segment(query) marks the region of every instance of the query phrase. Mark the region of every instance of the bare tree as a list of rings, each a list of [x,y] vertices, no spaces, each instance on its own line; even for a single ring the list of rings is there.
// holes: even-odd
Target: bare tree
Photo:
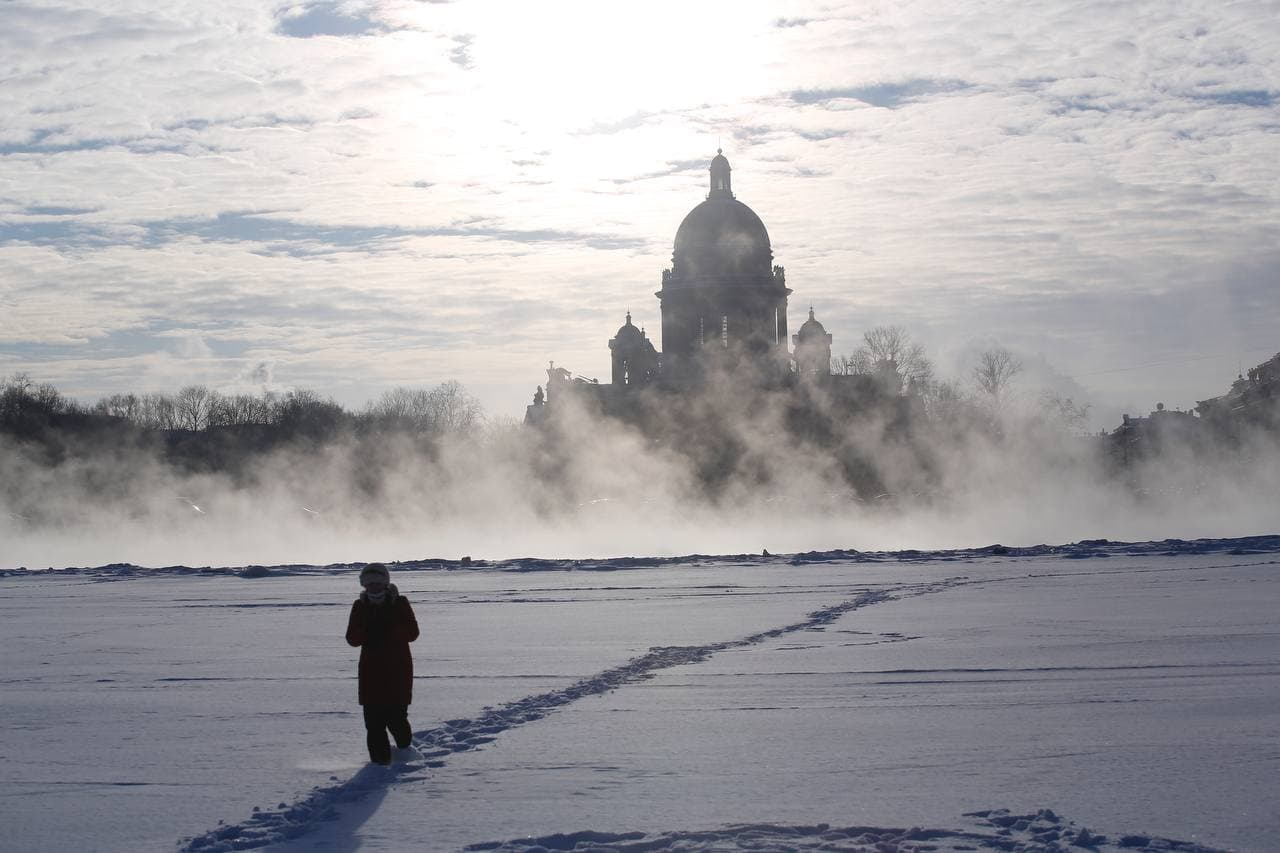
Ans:
[[[467,392],[460,383],[451,380],[437,386],[429,393],[429,410],[433,431],[440,433],[460,433],[482,425],[484,418],[483,409],[478,400]]]
[[[365,415],[385,428],[394,428],[410,431],[424,431],[426,426],[427,398],[428,391],[421,389],[414,389],[404,386],[399,386],[387,390],[374,402],[367,406]]]
[[[833,356],[831,360],[831,371],[833,375],[853,375],[857,373],[856,364],[852,355],[841,355]]]
[[[1013,381],[1022,370],[1022,363],[1013,353],[1003,346],[994,346],[979,353],[977,363],[971,372],[980,392],[986,395],[991,404],[997,408],[1001,406]]]
[[[138,422],[144,429],[161,430],[170,430],[177,429],[178,417],[173,399],[163,394],[156,393],[145,395],[139,399],[139,409]]]
[[[1064,397],[1054,392],[1044,390],[1041,394],[1038,404],[1037,420],[1052,429],[1079,434],[1085,431],[1091,403],[1078,404],[1070,397]]]
[[[137,395],[130,393],[119,393],[103,398],[94,406],[93,410],[96,414],[125,419],[135,424],[139,423],[141,411],[141,400]]]
[[[473,397],[457,381],[448,381],[430,389],[415,389],[401,386],[387,390],[379,399],[368,407],[365,414],[383,428],[393,428],[425,434],[458,433],[480,426],[484,420],[483,410],[478,400]]]
[[[299,389],[290,391],[281,397],[272,399],[271,422],[289,435],[299,435],[314,439],[323,439],[334,435],[346,425],[348,418],[346,411],[332,399],[323,399],[314,391],[307,389]]]
[[[911,341],[910,336],[902,326],[876,326],[864,333],[863,342],[851,355],[835,357],[831,366],[834,374],[875,374],[889,367],[897,373],[904,383],[915,382],[923,385],[933,378],[933,366],[922,346]]]
[[[5,379],[3,388],[0,388],[0,421],[9,424],[16,423],[19,418],[29,413],[34,405],[32,390],[34,385],[28,374],[24,373],[16,373]]]
[[[959,420],[959,415],[970,403],[959,383],[951,381],[935,381],[927,384],[921,397],[924,403],[927,416],[934,422],[953,422]]]
[[[55,386],[49,383],[41,383],[33,387],[33,394],[34,404],[39,411],[50,413],[55,413],[75,411],[80,408],[78,404],[62,395]]]
[[[266,424],[270,422],[271,406],[269,399],[265,395],[238,394],[219,397],[210,424],[234,426],[254,424]]]
[[[398,386],[384,392],[380,398],[370,408],[370,412],[382,426],[409,432],[425,431],[427,405],[426,398],[428,392],[424,389],[416,389],[405,386]]]
[[[180,389],[174,400],[177,428],[193,431],[202,431],[209,426],[210,418],[216,399],[216,394],[203,385],[189,385]]]
[[[55,386],[47,383],[35,384],[26,373],[17,373],[4,380],[0,388],[0,424],[20,431],[38,430],[48,423],[52,415],[81,412],[83,408],[74,400],[62,396]]]

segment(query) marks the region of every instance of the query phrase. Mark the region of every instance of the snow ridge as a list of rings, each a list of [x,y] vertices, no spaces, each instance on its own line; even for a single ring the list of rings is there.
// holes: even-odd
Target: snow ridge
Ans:
[[[827,824],[796,826],[765,824],[733,825],[714,830],[652,834],[640,832],[611,833],[591,830],[539,837],[468,845],[465,850],[498,853],[543,853],[547,851],[571,851],[575,853],[602,853],[606,851],[679,851],[712,853],[794,851],[840,851],[872,853],[948,850],[987,851],[1016,851],[1020,853],[1064,853],[1069,850],[1106,851],[1177,851],[1181,853],[1220,853],[1214,849],[1192,843],[1141,835],[1123,835],[1111,839],[1062,819],[1048,808],[1020,816],[999,808],[966,814],[978,828],[972,829],[887,828],[862,826],[834,827]]]
[[[831,562],[894,563],[949,562],[1007,557],[1012,558],[1054,556],[1071,559],[1123,556],[1169,556],[1215,554],[1235,555],[1280,553],[1280,534],[1230,538],[1128,542],[1100,539],[1057,545],[1008,546],[997,544],[975,548],[931,550],[865,551],[842,549],[791,554],[688,555],[665,557],[625,557],[590,559],[519,558],[506,560],[424,559],[387,563],[397,570],[495,571],[504,572],[586,571],[601,572],[688,565],[711,561],[750,564],[801,564]],[[295,564],[271,566],[209,567],[170,566],[143,567],[125,562],[100,566],[38,569],[0,568],[0,577],[44,575],[48,574],[89,576],[101,580],[120,580],[164,574],[191,575],[232,575],[250,579],[270,576],[313,575],[337,575],[358,571],[363,563],[339,563],[324,565]]]
[[[565,688],[531,696],[487,710],[475,718],[450,720],[438,727],[414,733],[414,745],[423,759],[388,769],[371,764],[348,780],[317,787],[293,804],[281,803],[273,809],[256,809],[247,821],[223,826],[180,842],[183,853],[215,853],[256,848],[298,837],[316,829],[323,821],[337,819],[337,805],[359,800],[382,787],[398,782],[421,778],[417,771],[444,766],[447,755],[483,747],[502,732],[542,718],[553,710],[589,696],[602,694],[627,684],[651,678],[656,672],[675,666],[698,663],[721,651],[748,646],[797,631],[820,630],[847,612],[904,596],[922,595],[947,589],[965,582],[964,578],[950,578],[929,583],[905,585],[887,590],[868,590],[807,615],[804,620],[733,640],[699,646],[655,647],[619,666],[587,677]]]

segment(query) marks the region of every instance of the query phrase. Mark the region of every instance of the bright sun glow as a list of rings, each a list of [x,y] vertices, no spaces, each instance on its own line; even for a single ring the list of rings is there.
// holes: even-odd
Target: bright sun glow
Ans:
[[[759,91],[767,58],[762,56],[760,35],[770,24],[762,3],[718,4],[663,3],[627,7],[591,2],[568,2],[553,4],[514,4],[478,26],[471,53],[486,97],[492,99],[510,119],[531,126],[582,122],[585,116],[597,121],[614,120],[645,110],[674,109],[732,100],[749,91]]]
[[[396,19],[414,28],[389,44],[385,62],[402,73],[416,67],[421,88],[401,94],[381,119],[381,142],[404,154],[429,143],[450,153],[436,158],[433,168],[463,181],[515,190],[522,161],[536,162],[554,181],[538,189],[548,213],[559,208],[558,194],[616,176],[621,164],[654,167],[654,150],[683,150],[710,157],[719,138],[727,138],[742,121],[729,105],[776,93],[784,83],[768,79],[776,66],[768,35],[778,12],[759,2],[699,4],[661,2],[632,7],[586,2],[561,2],[546,4],[503,4],[499,15],[493,5],[432,6],[407,12]],[[424,56],[437,55],[450,44],[458,45],[456,61],[467,66],[423,75],[420,68]],[[461,76],[464,87],[443,97],[431,82],[439,76]],[[708,115],[692,125],[677,117],[710,107]]]

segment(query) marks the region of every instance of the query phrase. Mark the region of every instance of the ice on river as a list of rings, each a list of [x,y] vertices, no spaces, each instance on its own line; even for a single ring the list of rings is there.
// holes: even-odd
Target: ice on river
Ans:
[[[849,552],[763,557],[395,564],[391,570],[422,624],[412,714],[417,755],[390,769],[367,766],[354,682],[355,653],[341,638],[356,585],[354,566],[151,570],[125,566],[0,574],[0,638],[4,646],[0,797],[6,850],[521,850],[744,850],[1277,849],[1280,838],[1280,635],[1280,536],[1249,539],[869,554]]]

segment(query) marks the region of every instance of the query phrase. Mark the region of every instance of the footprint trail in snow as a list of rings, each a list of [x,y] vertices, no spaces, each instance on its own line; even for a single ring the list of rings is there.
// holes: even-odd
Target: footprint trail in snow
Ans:
[[[821,630],[849,612],[879,603],[941,592],[981,581],[954,576],[943,580],[864,591],[833,605],[811,612],[803,620],[728,641],[696,646],[652,647],[647,653],[558,690],[533,695],[484,711],[475,717],[450,720],[437,727],[414,733],[417,758],[386,768],[370,765],[348,779],[317,787],[293,803],[280,803],[275,809],[255,809],[250,819],[180,841],[182,853],[208,853],[259,848],[303,836],[338,818],[340,805],[356,802],[399,782],[416,780],[446,765],[449,755],[482,748],[503,732],[540,719],[560,707],[653,677],[657,672],[676,666],[701,663],[719,652],[751,646],[800,631]],[[727,851],[810,850],[883,851],[959,850],[1040,853],[1078,849],[1099,851],[1154,850],[1212,853],[1213,849],[1193,843],[1138,835],[1106,836],[1092,833],[1046,810],[1023,816],[997,809],[964,816],[978,826],[954,829],[903,829],[876,827],[789,826],[764,823],[698,831],[672,831],[658,834],[618,833],[589,830],[540,838],[476,843],[466,849],[503,851],[566,850],[572,851],[643,850]]]
[[[676,666],[701,662],[722,651],[750,646],[797,631],[820,629],[853,610],[898,598],[939,592],[968,582],[966,578],[951,578],[929,583],[904,585],[884,590],[866,590],[853,597],[810,613],[804,620],[728,641],[697,646],[655,647],[617,667],[590,676],[562,689],[534,695],[484,711],[478,717],[449,720],[441,726],[414,733],[414,744],[423,759],[388,769],[370,765],[348,779],[317,787],[293,803],[282,803],[273,809],[256,810],[248,820],[219,827],[181,842],[181,851],[206,853],[257,848],[298,837],[337,817],[337,806],[358,800],[387,785],[419,778],[424,769],[443,767],[449,754],[480,748],[504,731],[538,720],[559,707],[653,677],[656,672]]]
[[[683,853],[772,853],[814,851],[853,853],[924,853],[928,851],[1008,851],[1012,853],[1067,853],[1071,851],[1107,853],[1114,851],[1160,853],[1225,853],[1194,843],[1137,834],[1103,836],[1062,818],[1049,809],[1018,815],[1001,808],[965,814],[974,823],[971,828],[950,829],[855,826],[848,827],[760,824],[732,825],[713,830],[687,831],[610,833],[588,830],[573,833],[468,845],[464,850],[497,853],[545,853],[552,850],[578,853],[679,851]]]

